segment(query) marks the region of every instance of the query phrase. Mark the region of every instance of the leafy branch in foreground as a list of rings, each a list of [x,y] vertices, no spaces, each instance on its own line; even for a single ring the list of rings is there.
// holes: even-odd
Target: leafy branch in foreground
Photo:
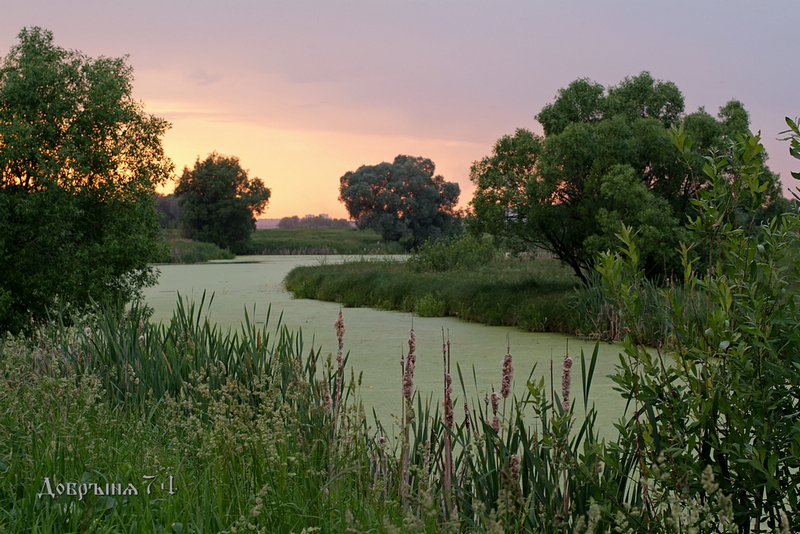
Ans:
[[[726,155],[706,158],[704,170],[709,182],[693,201],[698,211],[687,226],[694,242],[704,244],[708,268],[698,271],[688,246],[681,249],[684,284],[682,296],[671,286],[662,290],[670,311],[673,342],[669,352],[637,346],[640,271],[637,248],[627,227],[621,232],[622,253],[604,254],[599,267],[606,290],[619,309],[626,310],[622,323],[629,330],[624,340],[625,353],[616,382],[635,408],[629,423],[632,431],[621,434],[622,442],[638,449],[644,503],[656,532],[661,506],[652,496],[652,491],[669,491],[706,504],[716,503],[720,509],[715,528],[728,529],[731,522],[740,533],[795,529],[800,525],[798,509],[800,423],[796,420],[800,402],[793,392],[800,383],[800,312],[797,295],[800,279],[797,254],[800,241],[800,217],[788,213],[758,227],[754,213],[763,205],[768,184],[760,179],[760,137],[739,135]],[[673,131],[673,139],[679,150],[687,143],[682,131]],[[697,315],[695,302],[704,302],[702,321],[686,320]],[[740,212],[749,217],[749,226],[738,225]]]

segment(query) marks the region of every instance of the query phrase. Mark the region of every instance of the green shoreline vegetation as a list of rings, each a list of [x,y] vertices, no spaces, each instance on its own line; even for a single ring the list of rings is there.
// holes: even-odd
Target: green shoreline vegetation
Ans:
[[[493,258],[479,265],[472,265],[445,270],[418,271],[413,263],[420,255],[412,254],[408,263],[384,261],[357,261],[334,265],[304,266],[293,269],[286,278],[286,288],[298,298],[307,298],[337,302],[348,307],[366,306],[382,309],[412,312],[424,317],[453,316],[466,320],[490,325],[517,326],[525,330],[575,333],[574,322],[570,300],[580,283],[570,270],[554,259],[541,259]]]
[[[283,229],[256,230],[252,235],[247,254],[260,255],[327,255],[331,254],[354,255],[379,255],[404,253],[404,249],[397,243],[383,241],[378,233],[370,229],[361,230],[353,228],[292,228]],[[227,249],[220,248],[217,244],[197,241],[180,237],[180,231],[176,229],[161,229],[161,238],[164,248],[160,263],[199,263],[221,259],[232,259],[236,256]]]

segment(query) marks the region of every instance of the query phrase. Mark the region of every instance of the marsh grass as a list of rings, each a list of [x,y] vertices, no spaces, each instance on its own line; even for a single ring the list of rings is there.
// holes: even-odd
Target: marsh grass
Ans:
[[[7,339],[2,348],[0,390],[0,530],[49,532],[208,532],[232,531],[292,532],[325,524],[327,531],[343,532],[348,525],[380,525],[384,507],[369,489],[368,434],[362,409],[355,399],[355,376],[338,381],[332,364],[315,357],[303,357],[303,339],[280,325],[255,327],[247,314],[240,330],[222,332],[203,317],[204,300],[199,305],[180,303],[170,324],[150,325],[142,309],[120,310],[101,307],[77,329],[60,327],[58,320],[42,329],[34,339]],[[132,484],[139,494],[95,495],[94,485],[84,498],[55,490],[58,484],[120,484],[120,493]],[[322,393],[325,388],[341,400],[337,425],[325,407]],[[147,495],[147,476],[155,476],[157,490]],[[172,476],[174,495],[159,489]]]
[[[556,260],[540,259],[533,261],[510,258],[493,260],[489,263],[453,271],[430,270],[421,272],[415,267],[410,268],[402,263],[378,262],[351,262],[346,264],[299,267],[290,272],[285,281],[287,289],[298,298],[310,298],[337,302],[349,307],[366,306],[384,309],[414,312],[421,316],[454,316],[465,320],[492,325],[516,326],[531,331],[571,332],[573,323],[570,298],[580,282]]]
[[[511,347],[498,367],[498,392],[481,399],[474,369],[470,388],[459,366],[451,377],[449,339],[442,337],[443,408],[414,390],[415,359],[438,356],[417,353],[413,327],[399,377],[405,394],[397,432],[377,421],[371,426],[358,399],[359,378],[347,368],[346,339],[342,315],[334,322],[340,346],[324,359],[319,348],[306,349],[300,332],[293,334],[267,314],[262,326],[253,324],[247,311],[240,329],[221,331],[204,317],[211,298],[195,304],[180,300],[169,324],[150,324],[145,309],[100,307],[76,327],[66,328],[59,319],[43,327],[30,339],[6,338],[0,354],[0,528],[13,532],[342,532],[566,532],[605,532],[624,521],[624,532],[647,532],[641,484],[650,474],[640,473],[635,439],[621,440],[628,445],[608,445],[598,440],[596,411],[588,402],[599,349],[580,357],[580,387],[571,387],[572,359],[564,357],[560,390],[543,380],[532,383],[533,369],[527,377],[528,392],[519,399],[510,395],[513,370]],[[640,434],[632,419],[619,425],[621,434]],[[145,477],[155,477],[150,495]],[[110,496],[106,484],[119,486]],[[462,396],[453,395],[454,381]],[[671,502],[665,493],[658,502]],[[659,488],[653,486],[648,503]]]
[[[280,229],[256,230],[251,236],[251,254],[342,254],[349,255],[372,254],[400,254],[406,252],[397,242],[386,242],[379,234],[372,230],[361,230],[354,228],[297,228],[293,229]]]
[[[203,263],[211,260],[232,259],[236,256],[227,249],[222,249],[212,243],[205,243],[187,240],[178,240],[167,241],[168,251],[168,257],[164,258],[166,263],[180,263],[184,264]]]

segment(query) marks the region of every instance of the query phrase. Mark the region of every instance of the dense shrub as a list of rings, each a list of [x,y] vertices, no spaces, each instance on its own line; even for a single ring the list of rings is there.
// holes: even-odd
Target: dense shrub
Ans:
[[[487,237],[476,237],[469,234],[464,234],[459,237],[434,241],[430,240],[419,247],[409,256],[407,263],[414,272],[421,272],[444,271],[479,267],[488,263],[492,260],[496,252],[491,239]]]

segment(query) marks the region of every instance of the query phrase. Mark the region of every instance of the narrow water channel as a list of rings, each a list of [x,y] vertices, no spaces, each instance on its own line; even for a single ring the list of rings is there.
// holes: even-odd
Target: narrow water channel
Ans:
[[[198,301],[204,291],[214,295],[208,318],[223,328],[238,328],[243,320],[245,307],[252,321],[263,321],[271,305],[270,327],[274,327],[282,312],[284,324],[294,331],[302,331],[306,356],[313,342],[316,351],[321,346],[323,357],[336,352],[336,339],[333,325],[340,308],[338,304],[306,299],[294,299],[281,283],[294,266],[343,261],[341,256],[245,256],[233,260],[191,265],[161,265],[159,283],[145,291],[145,300],[154,310],[153,320],[170,320],[178,294]],[[567,348],[573,360],[572,396],[582,400],[580,357],[582,348],[588,359],[595,344],[558,334],[524,332],[512,327],[491,327],[449,318],[413,318],[413,323],[417,341],[417,363],[415,380],[419,393],[426,396],[432,393],[437,403],[442,395],[442,330],[449,334],[457,420],[462,419],[464,398],[455,364],[462,369],[469,404],[480,402],[493,386],[499,391],[502,361],[509,341],[515,369],[514,393],[520,398],[526,391],[526,381],[533,368],[536,381],[543,376],[550,384],[551,360],[556,391],[561,390],[561,365]],[[349,365],[357,374],[364,372],[360,393],[369,417],[373,407],[384,426],[390,426],[401,406],[400,354],[409,351],[407,343],[412,322],[412,314],[361,308],[344,308],[343,314],[346,325],[345,350],[350,352]],[[591,402],[596,403],[604,437],[614,437],[613,424],[623,413],[625,402],[612,388],[613,383],[607,376],[618,362],[619,346],[601,342],[598,365],[591,391]],[[582,401],[576,408],[576,413],[582,413]]]

